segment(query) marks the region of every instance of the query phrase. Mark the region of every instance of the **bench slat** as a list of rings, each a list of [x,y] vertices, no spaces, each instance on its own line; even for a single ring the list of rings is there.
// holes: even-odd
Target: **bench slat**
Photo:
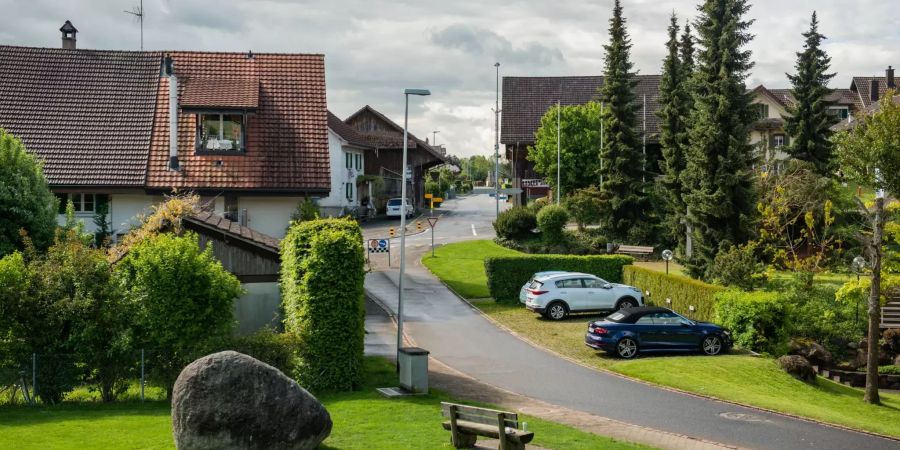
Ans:
[[[446,403],[442,403],[442,416],[450,418],[451,407],[455,409],[455,415],[456,419],[461,420],[480,423],[488,425],[498,425],[498,415],[502,413],[506,416],[505,425],[512,428],[518,428],[518,421],[517,414],[485,408],[480,408],[462,405]]]
[[[494,426],[490,426],[478,423],[461,421],[457,421],[457,429],[461,432],[474,434],[495,439],[499,439],[498,427]],[[519,430],[512,430],[506,434],[507,438],[512,441],[525,444],[530,443],[534,436],[533,432],[527,432]],[[442,425],[445,430],[451,430],[451,426],[450,422],[443,422]]]

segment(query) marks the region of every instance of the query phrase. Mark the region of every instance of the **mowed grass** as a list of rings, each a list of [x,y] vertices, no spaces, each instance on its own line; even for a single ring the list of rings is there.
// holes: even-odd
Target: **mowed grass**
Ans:
[[[503,247],[489,240],[475,240],[446,245],[436,248],[434,258],[429,254],[422,258],[422,263],[460,295],[468,299],[490,297],[487,285],[487,280],[484,268],[484,261],[485,257],[520,255],[520,252]]]
[[[48,407],[0,406],[0,449],[174,449],[169,404],[163,400],[141,404],[129,402],[112,404],[92,403],[69,403]],[[449,434],[441,426],[440,401],[453,401],[448,395],[438,392],[425,396],[399,399],[387,399],[375,391],[376,387],[397,386],[393,363],[381,358],[366,358],[366,382],[364,388],[356,392],[323,394],[318,396],[331,415],[334,425],[331,435],[323,444],[322,449],[337,449],[451,448]],[[534,444],[553,449],[636,449],[647,448],[580,431],[574,428],[526,416],[519,416],[535,434]]]
[[[873,406],[862,402],[863,390],[837,384],[821,378],[816,386],[807,385],[784,373],[773,359],[734,354],[715,357],[691,355],[644,356],[632,361],[624,361],[586,347],[583,342],[588,321],[599,319],[600,315],[573,315],[563,321],[555,322],[542,318],[519,305],[499,304],[488,298],[482,298],[472,302],[485,314],[522,337],[540,346],[589,366],[609,370],[646,381],[704,395],[878,433],[900,437],[900,395],[882,393],[883,406]],[[471,264],[454,268],[453,278],[465,280],[485,279],[483,265]],[[451,254],[463,253],[467,260],[477,259],[475,240],[464,244],[449,244],[441,249]],[[841,284],[849,277],[843,274],[821,274],[815,280],[820,283]],[[451,286],[441,266],[431,270]],[[496,245],[492,242],[484,241],[487,249]],[[657,264],[650,267],[665,269]]]
[[[480,299],[472,303],[494,320],[534,343],[589,366],[609,370],[642,380],[695,393],[883,434],[900,437],[900,395],[882,393],[883,406],[871,406],[862,401],[863,391],[819,378],[816,386],[806,384],[791,377],[781,370],[773,359],[736,354],[708,357],[697,354],[683,354],[642,356],[635,360],[625,361],[591,349],[583,344],[588,321],[598,319],[597,315],[575,315],[558,322],[544,319],[518,305],[498,304],[491,299]]]

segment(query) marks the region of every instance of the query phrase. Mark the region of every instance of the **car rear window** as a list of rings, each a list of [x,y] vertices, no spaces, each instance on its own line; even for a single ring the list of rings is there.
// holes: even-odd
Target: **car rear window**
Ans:
[[[391,206],[400,206],[401,204],[401,200],[399,199],[391,199],[388,201],[388,205]]]
[[[536,289],[540,288],[543,284],[544,283],[534,280],[533,279],[529,285],[530,290],[531,289]]]

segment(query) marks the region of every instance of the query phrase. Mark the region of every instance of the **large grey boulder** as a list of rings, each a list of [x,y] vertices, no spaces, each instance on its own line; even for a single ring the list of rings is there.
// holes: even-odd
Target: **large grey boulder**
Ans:
[[[794,338],[789,341],[789,354],[802,356],[812,364],[824,368],[830,367],[833,362],[832,354],[820,344],[810,339]]]
[[[241,353],[227,351],[209,355],[192,362],[181,372],[175,383],[172,400],[172,420],[176,448],[183,450],[208,449],[314,449],[330,434],[332,423],[329,413],[317,399],[276,368]]]
[[[802,356],[796,355],[786,355],[779,358],[777,361],[783,370],[795,378],[808,383],[816,383],[816,374],[808,360]]]

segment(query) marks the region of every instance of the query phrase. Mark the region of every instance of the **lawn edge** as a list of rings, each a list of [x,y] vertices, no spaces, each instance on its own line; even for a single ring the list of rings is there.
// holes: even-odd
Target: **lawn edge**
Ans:
[[[740,402],[692,392],[677,388],[648,381],[603,368],[589,365],[540,345],[516,332],[488,315],[466,298],[462,297],[451,287],[429,269],[420,259],[419,264],[425,268],[449,290],[462,301],[496,326],[531,346],[583,367],[654,387],[682,394],[748,408],[834,428],[878,437],[900,443],[900,436],[891,436],[872,431],[857,429],[848,426],[775,410]],[[719,445],[725,445],[716,441],[703,441]],[[834,382],[822,377],[817,378],[833,383]]]

